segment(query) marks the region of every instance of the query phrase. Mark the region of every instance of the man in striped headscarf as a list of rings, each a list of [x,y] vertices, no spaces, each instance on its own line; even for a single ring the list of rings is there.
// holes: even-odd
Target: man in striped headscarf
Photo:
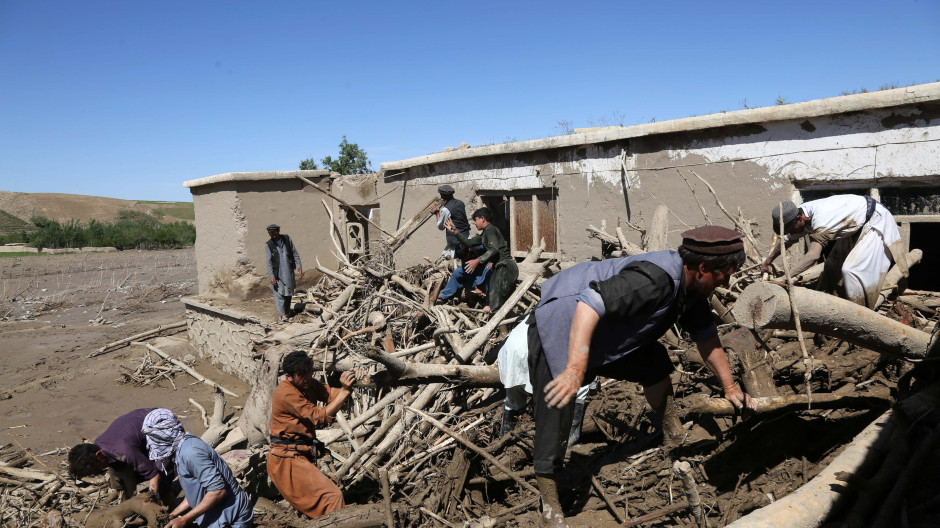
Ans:
[[[186,497],[171,513],[171,519],[166,528],[180,528],[192,523],[202,528],[247,528],[252,526],[253,512],[251,502],[246,492],[240,487],[230,469],[214,449],[197,437],[186,432],[177,417],[167,409],[159,408],[150,412],[144,419],[142,431],[146,436],[149,458],[165,468],[171,461],[175,464],[180,484]]]

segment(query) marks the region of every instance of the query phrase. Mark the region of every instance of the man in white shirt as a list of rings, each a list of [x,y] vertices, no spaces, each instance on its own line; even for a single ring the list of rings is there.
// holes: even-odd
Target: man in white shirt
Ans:
[[[810,239],[809,249],[803,257],[791,270],[794,276],[811,267],[827,249],[826,264],[817,289],[825,291],[833,291],[841,278],[846,299],[872,309],[877,301],[884,277],[893,262],[897,263],[904,275],[908,275],[906,256],[897,225],[889,211],[870,197],[854,195],[835,195],[827,198],[807,202],[798,207],[792,202],[784,202],[773,209],[771,218],[775,233],[779,233],[782,222],[785,243],[788,247],[808,235]],[[762,271],[767,272],[771,263],[780,253],[780,245],[775,245],[762,265]]]

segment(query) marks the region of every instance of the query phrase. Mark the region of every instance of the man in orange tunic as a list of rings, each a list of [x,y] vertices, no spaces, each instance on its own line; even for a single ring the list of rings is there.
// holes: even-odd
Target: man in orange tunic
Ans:
[[[304,351],[295,351],[285,356],[281,367],[287,378],[276,387],[272,398],[271,445],[267,461],[268,473],[280,493],[295,509],[311,518],[316,518],[343,507],[345,503],[341,490],[316,467],[316,459],[325,454],[325,448],[319,447],[316,438],[316,428],[333,422],[336,414],[351,394],[351,389],[357,380],[358,372],[346,371],[340,377],[341,388],[332,388],[312,378],[313,366],[311,360]],[[327,405],[317,405],[320,401]]]

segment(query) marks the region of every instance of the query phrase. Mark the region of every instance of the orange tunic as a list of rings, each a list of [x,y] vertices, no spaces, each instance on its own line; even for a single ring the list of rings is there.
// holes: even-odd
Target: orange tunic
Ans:
[[[295,509],[311,518],[316,518],[343,507],[345,504],[341,490],[317,468],[309,447],[300,447],[272,444],[267,459],[268,473],[280,493]],[[327,414],[316,402],[330,403],[337,395],[340,389],[332,389],[321,383],[315,381],[310,389],[302,391],[285,379],[276,388],[272,397],[272,415],[270,431],[271,436],[308,444],[316,438],[316,427],[331,423],[334,417]]]

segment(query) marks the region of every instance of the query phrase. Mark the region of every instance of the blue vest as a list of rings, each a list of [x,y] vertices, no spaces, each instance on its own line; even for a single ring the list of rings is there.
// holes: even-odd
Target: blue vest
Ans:
[[[562,372],[567,364],[569,336],[579,294],[595,281],[603,281],[617,275],[629,264],[644,261],[651,263],[663,269],[674,282],[673,294],[667,301],[650,313],[640,315],[627,321],[616,317],[603,317],[594,331],[590,347],[588,369],[593,369],[614,361],[662,336],[677,319],[685,287],[682,281],[684,274],[682,260],[676,251],[668,250],[638,255],[626,258],[582,263],[560,273],[542,284],[542,298],[535,310],[536,322],[546,360],[553,376]]]

